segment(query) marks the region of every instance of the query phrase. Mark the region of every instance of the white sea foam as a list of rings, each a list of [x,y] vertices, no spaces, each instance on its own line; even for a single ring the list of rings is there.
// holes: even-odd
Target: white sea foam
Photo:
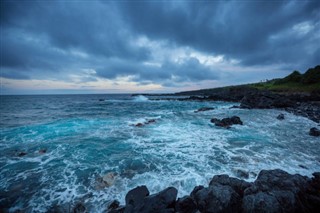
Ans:
[[[133,100],[137,102],[142,102],[149,101],[148,97],[141,95],[137,95],[139,96],[135,96]]]
[[[190,193],[196,185],[207,185],[213,175],[224,173],[233,176],[239,176],[239,171],[247,172],[250,177],[245,180],[250,181],[254,180],[261,169],[272,169],[279,168],[291,173],[297,173],[310,176],[314,172],[320,169],[319,147],[316,139],[308,135],[308,130],[316,124],[308,119],[277,110],[250,110],[233,108],[229,109],[234,103],[212,102],[153,102],[139,96],[127,104],[108,105],[105,110],[110,113],[109,117],[90,119],[75,119],[63,120],[39,126],[30,126],[18,131],[5,132],[3,143],[7,144],[3,149],[7,154],[14,150],[27,150],[28,154],[22,157],[5,155],[0,157],[1,172],[0,181],[2,190],[17,189],[15,185],[19,182],[26,184],[26,190],[35,186],[38,190],[19,203],[15,203],[16,207],[26,208],[27,210],[43,212],[55,205],[63,206],[72,208],[77,202],[84,202],[91,212],[102,212],[112,200],[117,199],[123,204],[126,193],[131,189],[140,185],[146,185],[152,194],[171,186],[178,188],[179,197]],[[209,122],[212,117],[222,118],[238,115],[245,125],[235,125],[228,129],[217,127]],[[112,171],[118,174],[113,186],[97,190],[96,186],[97,177]],[[215,110],[199,113],[193,111],[205,106],[215,107]],[[156,122],[138,128],[132,125],[139,123],[144,123],[154,118]],[[275,118],[280,113],[284,113],[286,120],[280,121]],[[40,155],[37,151],[42,147],[47,148],[47,153]]]

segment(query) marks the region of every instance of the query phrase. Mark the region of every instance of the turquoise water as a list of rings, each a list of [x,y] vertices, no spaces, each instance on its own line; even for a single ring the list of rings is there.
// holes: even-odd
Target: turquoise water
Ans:
[[[320,152],[319,139],[308,135],[309,129],[318,125],[310,120],[277,110],[262,110],[228,109],[237,103],[215,102],[153,101],[142,96],[132,97],[128,95],[50,95],[46,96],[1,96],[0,185],[0,207],[13,212],[19,208],[27,212],[44,212],[56,206],[73,206],[79,202],[83,202],[91,212],[102,212],[113,199],[118,199],[123,205],[126,192],[139,185],[146,185],[152,194],[169,186],[175,186],[179,191],[178,197],[189,194],[196,185],[207,185],[213,175],[224,173],[237,177],[253,180],[261,169],[270,169],[279,168],[291,173],[298,173],[309,176],[314,172],[320,170]],[[229,129],[217,127],[209,123],[212,117],[222,118],[234,115],[239,116],[243,122],[243,126],[236,125]],[[116,175],[112,186],[99,187],[99,178],[111,172]],[[213,111],[194,113],[199,107],[215,107]],[[278,113],[284,113],[286,118],[283,122],[276,119]],[[137,128],[136,123],[145,123],[152,119],[156,121]],[[249,176],[239,176],[239,171],[245,172]],[[27,153],[23,156],[17,156],[22,152]],[[38,153],[45,148],[46,153]]]

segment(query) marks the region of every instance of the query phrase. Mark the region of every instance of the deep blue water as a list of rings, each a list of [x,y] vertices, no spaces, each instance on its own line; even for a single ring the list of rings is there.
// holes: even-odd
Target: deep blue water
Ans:
[[[207,185],[213,175],[225,173],[234,176],[239,176],[239,170],[249,174],[248,181],[253,180],[261,169],[272,169],[279,168],[291,173],[298,173],[309,176],[314,172],[320,170],[320,152],[319,139],[308,135],[309,128],[318,125],[310,120],[277,110],[262,110],[228,109],[237,103],[215,102],[153,101],[141,96],[135,97],[128,95],[39,95],[35,96],[1,96],[0,109],[1,113],[0,126],[1,133],[0,148],[0,208],[9,207],[11,212],[20,209],[26,212],[44,212],[55,206],[72,206],[79,202],[84,202],[91,212],[102,212],[112,200],[117,199],[123,204],[126,192],[139,185],[147,185],[152,194],[169,186],[175,186],[179,191],[178,197],[189,194],[195,185]],[[228,129],[217,127],[209,123],[212,117],[222,118],[237,115],[243,120],[244,126],[235,125]],[[108,187],[100,187],[99,178],[111,172],[115,175],[114,183]],[[199,107],[216,107],[213,111],[194,113]],[[286,118],[282,122],[275,118],[280,113],[284,113]],[[136,123],[144,123],[152,119],[156,121],[137,128]],[[45,148],[46,153],[38,153]],[[22,152],[27,153],[23,156],[19,157]]]

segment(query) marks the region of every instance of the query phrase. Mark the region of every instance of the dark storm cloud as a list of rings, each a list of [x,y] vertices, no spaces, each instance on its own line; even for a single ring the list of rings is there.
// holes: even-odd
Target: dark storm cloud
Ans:
[[[159,66],[142,64],[141,63],[118,60],[110,60],[107,62],[105,67],[96,69],[97,75],[105,78],[114,79],[118,77],[122,77],[129,76],[134,80],[139,82],[148,81],[159,82],[163,82],[167,80],[171,80],[179,82],[184,81],[192,81],[212,79],[217,79],[219,75],[208,67],[201,64],[198,59],[190,57],[191,58],[186,59],[179,63],[175,63],[168,61],[164,62],[159,68]]]
[[[2,77],[20,79],[33,79],[62,78],[67,74],[76,74],[81,73],[83,69],[91,69],[97,72],[86,75],[83,79],[94,80],[96,76],[111,79],[128,76],[133,80],[141,83],[152,82],[170,85],[170,81],[178,83],[193,81],[219,79],[221,70],[202,64],[196,57],[187,57],[178,62],[169,58],[164,55],[161,60],[154,56],[152,46],[143,46],[136,41],[143,36],[154,42],[168,42],[166,48],[182,48],[187,47],[202,53],[210,55],[224,55],[224,59],[235,59],[240,61],[240,66],[269,66],[275,64],[286,66],[291,69],[303,69],[319,64],[320,5],[319,1],[199,1],[154,1],[150,2],[144,1],[119,2],[111,1],[76,1],[1,1],[1,63]]]
[[[239,59],[246,65],[256,65],[282,62],[289,63],[296,62],[297,57],[301,62],[313,56],[315,50],[303,50],[306,43],[313,44],[319,49],[319,45],[313,41],[310,41],[309,36],[319,33],[320,15],[320,1],[314,1],[231,1],[196,2],[192,1],[182,5],[174,3],[135,2],[130,4],[120,4],[127,15],[127,21],[131,23],[132,30],[145,34],[151,38],[158,39],[169,39],[181,45],[190,46],[208,53],[222,54],[231,57]],[[311,26],[318,26],[308,34],[297,39],[297,32],[289,34],[286,31],[295,25],[307,21]],[[280,40],[272,41],[271,36],[286,32],[288,36],[283,36]],[[290,49],[285,55],[285,50],[274,55],[275,50],[287,48],[289,45]],[[317,40],[319,43],[319,34]],[[294,43],[294,47],[290,46]]]

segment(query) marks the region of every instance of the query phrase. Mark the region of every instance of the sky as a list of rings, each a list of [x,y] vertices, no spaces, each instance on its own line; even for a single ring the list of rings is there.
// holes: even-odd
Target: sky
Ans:
[[[257,82],[286,76],[294,70],[298,70],[303,73],[309,68],[320,64],[320,1],[265,1],[261,0],[229,1],[108,1],[53,1],[49,0],[41,1],[5,1],[1,0],[1,94],[32,94],[141,93],[164,93]]]

